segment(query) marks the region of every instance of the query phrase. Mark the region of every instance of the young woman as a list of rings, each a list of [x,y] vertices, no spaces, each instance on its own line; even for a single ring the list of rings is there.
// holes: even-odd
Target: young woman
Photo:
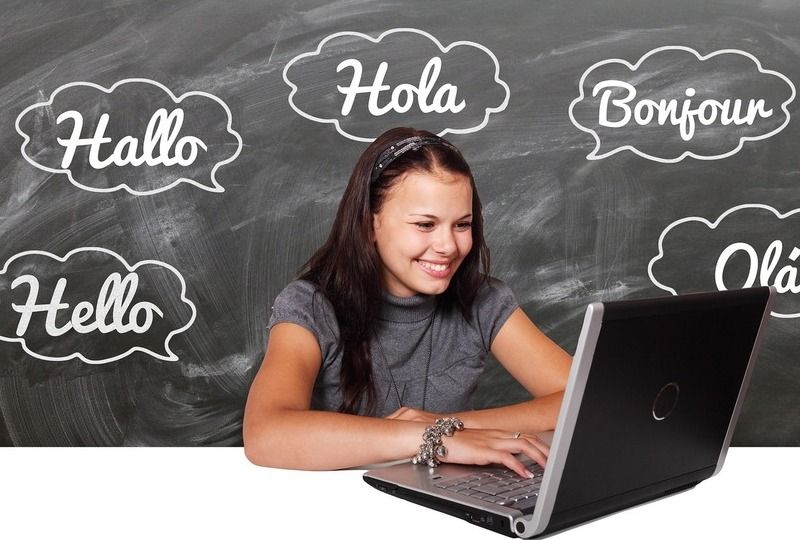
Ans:
[[[274,301],[265,359],[251,387],[244,415],[244,444],[247,457],[255,464],[284,468],[335,469],[413,457],[424,463],[504,464],[524,477],[530,474],[514,454],[524,454],[544,465],[549,448],[533,434],[554,428],[572,359],[529,320],[506,285],[488,275],[489,253],[483,237],[481,206],[469,166],[455,146],[430,132],[395,127],[377,138],[361,155],[349,180],[328,240],[304,266],[298,279],[289,284]],[[482,370],[485,356],[490,352],[536,399],[514,405],[484,410],[465,410]]]

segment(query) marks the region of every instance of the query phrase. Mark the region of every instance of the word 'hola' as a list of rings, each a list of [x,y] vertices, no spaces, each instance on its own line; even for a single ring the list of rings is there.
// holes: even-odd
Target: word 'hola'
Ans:
[[[348,59],[337,65],[337,73],[347,68],[353,69],[353,76],[348,87],[337,85],[338,91],[346,96],[341,111],[342,117],[350,114],[357,95],[364,93],[369,94],[368,109],[373,116],[380,116],[392,111],[399,113],[408,112],[415,102],[423,113],[435,112],[440,113],[458,113],[466,106],[464,98],[457,102],[458,87],[449,83],[443,84],[434,92],[442,66],[442,58],[434,57],[428,61],[423,70],[417,86],[407,83],[400,84],[393,88],[383,82],[389,67],[387,62],[381,62],[371,85],[361,86],[363,68],[361,62],[356,59]],[[390,91],[390,97],[386,105],[380,105],[379,100],[385,91]]]

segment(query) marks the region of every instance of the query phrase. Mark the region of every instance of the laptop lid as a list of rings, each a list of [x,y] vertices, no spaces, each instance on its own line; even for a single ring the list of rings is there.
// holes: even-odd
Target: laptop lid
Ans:
[[[522,538],[551,532],[688,488],[720,471],[746,392],[773,291],[763,288],[594,304],[588,307],[569,379],[535,513],[516,519],[513,531]]]

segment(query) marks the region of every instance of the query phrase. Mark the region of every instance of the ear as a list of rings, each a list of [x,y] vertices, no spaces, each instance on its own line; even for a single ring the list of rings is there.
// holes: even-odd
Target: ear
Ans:
[[[378,213],[372,213],[372,225],[370,229],[369,238],[370,242],[375,243],[375,231],[381,228],[381,221],[380,217]]]

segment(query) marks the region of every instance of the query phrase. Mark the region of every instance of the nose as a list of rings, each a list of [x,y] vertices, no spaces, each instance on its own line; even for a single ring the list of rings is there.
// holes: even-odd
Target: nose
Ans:
[[[442,227],[437,230],[435,235],[432,247],[435,252],[444,255],[452,255],[457,249],[457,245],[454,233],[449,227]]]

